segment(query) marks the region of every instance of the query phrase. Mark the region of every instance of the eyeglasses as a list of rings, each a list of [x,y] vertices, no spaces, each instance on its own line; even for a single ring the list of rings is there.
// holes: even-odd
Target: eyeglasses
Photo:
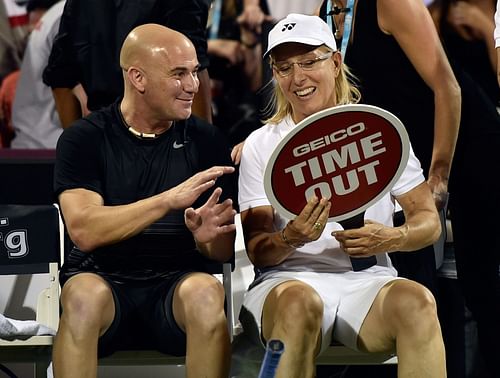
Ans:
[[[280,77],[287,77],[292,73],[293,67],[296,63],[302,70],[311,71],[319,68],[320,63],[328,59],[333,55],[332,51],[327,53],[319,56],[313,59],[304,60],[299,62],[288,62],[276,64],[273,64],[273,67]]]

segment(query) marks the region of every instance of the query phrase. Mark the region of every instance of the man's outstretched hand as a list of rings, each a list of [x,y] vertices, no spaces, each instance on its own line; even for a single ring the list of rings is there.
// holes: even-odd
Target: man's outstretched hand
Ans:
[[[234,172],[234,167],[226,166],[215,166],[194,175],[182,183],[170,189],[164,193],[168,196],[170,208],[175,209],[184,209],[192,205],[198,198],[201,194],[211,187],[215,185],[217,178],[218,178],[225,174],[229,174]]]
[[[234,217],[236,213],[232,206],[232,200],[228,199],[221,203],[218,202],[223,189],[217,187],[204,205],[197,209],[191,207],[186,209],[184,214],[186,227],[192,232],[194,237],[197,242],[205,243],[213,241],[218,235],[235,231],[236,227],[234,224]]]

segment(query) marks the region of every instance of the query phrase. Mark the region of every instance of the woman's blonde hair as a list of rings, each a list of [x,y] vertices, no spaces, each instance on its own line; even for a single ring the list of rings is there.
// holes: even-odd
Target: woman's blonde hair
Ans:
[[[347,66],[342,62],[338,75],[335,80],[335,85],[336,101],[337,105],[342,105],[360,102],[361,94],[355,83],[357,81],[356,77],[352,74]],[[264,112],[275,112],[262,122],[266,123],[279,123],[287,116],[292,114],[292,107],[281,90],[280,86],[274,83],[274,88],[269,103]],[[320,47],[322,53],[332,51],[326,46],[324,45]],[[273,57],[271,52],[270,61],[271,67],[273,63]]]

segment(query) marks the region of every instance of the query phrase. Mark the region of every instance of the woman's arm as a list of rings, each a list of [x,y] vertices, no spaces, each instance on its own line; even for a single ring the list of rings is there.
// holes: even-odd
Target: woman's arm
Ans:
[[[393,227],[367,220],[365,222],[365,226],[357,229],[338,231],[332,233],[346,253],[354,257],[366,257],[381,253],[399,251],[414,251],[432,244],[438,239],[441,232],[441,227],[438,214],[431,195],[428,184],[424,182],[413,189],[397,198],[405,214],[405,223],[398,227]]]
[[[250,261],[257,267],[263,267],[276,265],[282,262],[297,248],[301,247],[305,244],[318,239],[323,231],[328,219],[331,203],[326,199],[320,199],[313,197],[307,203],[301,212],[294,220],[289,222],[282,230],[276,230],[273,223],[273,216],[274,212],[272,206],[262,206],[246,210],[241,213],[241,218],[246,246],[247,251]]]
[[[448,185],[448,181],[460,124],[461,100],[460,88],[448,61],[432,19],[422,0],[379,0],[377,4],[379,26],[385,33],[393,35],[419,74],[433,92],[435,108],[433,150],[431,164],[428,174],[428,180],[436,205],[440,208],[444,206]]]

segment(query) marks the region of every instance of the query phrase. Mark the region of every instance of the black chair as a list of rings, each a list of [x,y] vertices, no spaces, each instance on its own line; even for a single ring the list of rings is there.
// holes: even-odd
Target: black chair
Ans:
[[[61,253],[64,245],[63,228],[58,209],[55,205],[0,205],[0,275],[28,275],[44,273],[48,273],[46,285],[39,293],[36,309],[36,321],[52,329],[57,330],[59,319],[59,284],[58,273]],[[27,362],[34,363],[34,375],[44,377],[51,359],[53,336],[49,335],[41,336],[26,336],[10,340],[0,339],[0,363],[13,362]]]

